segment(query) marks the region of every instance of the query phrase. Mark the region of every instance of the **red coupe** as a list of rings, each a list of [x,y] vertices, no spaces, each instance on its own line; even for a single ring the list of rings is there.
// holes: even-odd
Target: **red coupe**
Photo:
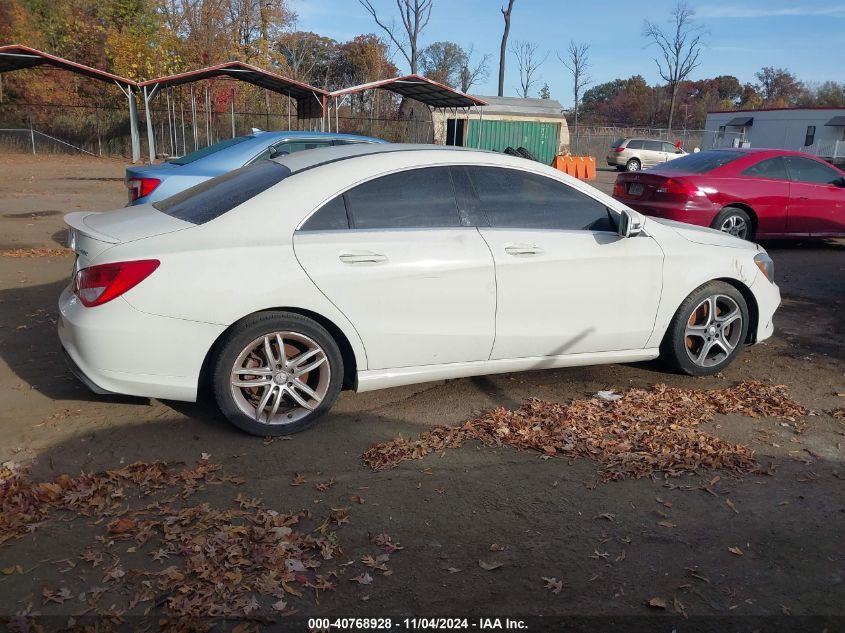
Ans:
[[[845,172],[815,157],[798,152],[767,149],[719,149],[690,154],[642,172],[621,173],[616,180],[613,197],[644,214],[722,230],[745,239],[817,237],[845,237]]]

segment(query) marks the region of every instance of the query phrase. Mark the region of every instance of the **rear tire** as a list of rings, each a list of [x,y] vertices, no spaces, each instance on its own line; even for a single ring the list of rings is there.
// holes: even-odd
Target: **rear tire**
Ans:
[[[529,151],[525,147],[520,147],[515,151],[524,158],[537,162],[537,158]]]
[[[261,436],[279,436],[293,434],[309,428],[334,404],[342,386],[344,368],[341,353],[334,339],[319,323],[298,314],[279,312],[265,312],[248,317],[235,326],[222,340],[213,368],[213,385],[216,402],[222,413],[233,425],[250,434]]]
[[[625,170],[631,172],[635,172],[641,170],[641,162],[637,159],[631,159],[626,163]]]
[[[661,346],[661,359],[672,368],[689,375],[704,376],[716,374],[731,363],[745,343],[749,326],[749,311],[743,295],[734,287],[724,282],[713,281],[700,286],[687,297],[678,309],[670,323]]]
[[[751,240],[754,236],[754,227],[750,215],[743,209],[737,207],[727,206],[715,217],[710,227],[746,240]]]

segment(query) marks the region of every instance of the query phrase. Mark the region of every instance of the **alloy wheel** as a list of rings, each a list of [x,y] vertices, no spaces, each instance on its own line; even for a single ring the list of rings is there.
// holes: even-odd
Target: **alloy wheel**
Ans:
[[[728,215],[723,221],[720,227],[720,230],[742,239],[747,239],[749,231],[748,222],[743,217],[736,215]]]
[[[727,295],[717,294],[707,297],[699,303],[689,316],[684,333],[686,350],[691,362],[701,367],[711,367],[724,361],[735,349],[740,342],[743,329],[742,311],[736,301]]]
[[[244,414],[261,423],[271,425],[281,425],[293,423],[308,415],[318,407],[326,396],[331,380],[331,369],[327,354],[318,343],[309,337],[295,332],[283,331],[269,333],[253,340],[240,353],[235,360],[230,377],[231,393],[236,404]]]

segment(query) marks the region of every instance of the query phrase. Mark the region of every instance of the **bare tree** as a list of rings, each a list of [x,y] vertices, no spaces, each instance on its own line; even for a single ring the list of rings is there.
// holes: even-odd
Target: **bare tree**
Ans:
[[[520,86],[523,98],[528,98],[532,88],[539,80],[537,73],[541,65],[545,62],[548,57],[548,52],[540,58],[538,45],[534,42],[522,41],[516,41],[510,50],[516,56],[520,78]]]
[[[474,51],[474,45],[470,45],[469,49],[466,53],[465,59],[459,73],[460,89],[462,92],[467,93],[473,85],[479,81],[485,80],[489,75],[489,66],[490,54],[485,54],[477,64],[473,66],[471,61]]]
[[[583,89],[592,82],[591,78],[586,71],[589,66],[589,45],[585,43],[577,43],[571,40],[568,49],[567,53],[564,57],[557,53],[557,57],[565,67],[569,70],[573,77],[574,114],[575,136],[575,152],[577,149],[579,130],[578,125],[580,100]]]
[[[674,111],[679,85],[700,63],[699,57],[703,44],[702,39],[704,32],[702,28],[694,23],[695,10],[680,1],[671,12],[669,21],[671,25],[667,32],[653,22],[646,20],[643,27],[643,35],[659,48],[661,56],[654,59],[660,75],[667,83],[670,91],[670,106],[668,122],[669,133],[672,128]]]
[[[389,26],[379,18],[371,0],[359,0],[360,4],[369,12],[378,26],[386,32],[391,40],[407,60],[413,74],[418,73],[418,42],[419,36],[428,23],[432,7],[433,0],[395,0],[405,33],[404,37],[396,35],[396,29],[392,19]]]
[[[498,96],[504,96],[505,67],[507,50],[507,43],[510,27],[511,14],[515,0],[508,0],[508,4],[507,8],[502,8],[501,11],[503,15],[504,23],[504,29],[500,49],[499,71],[498,80]]]

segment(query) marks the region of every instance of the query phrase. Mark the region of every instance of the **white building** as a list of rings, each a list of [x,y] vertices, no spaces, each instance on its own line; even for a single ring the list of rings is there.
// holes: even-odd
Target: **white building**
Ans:
[[[845,108],[773,108],[769,109],[722,111],[708,113],[705,126],[707,131],[703,140],[703,149],[744,146],[804,151],[835,163],[845,163]]]

